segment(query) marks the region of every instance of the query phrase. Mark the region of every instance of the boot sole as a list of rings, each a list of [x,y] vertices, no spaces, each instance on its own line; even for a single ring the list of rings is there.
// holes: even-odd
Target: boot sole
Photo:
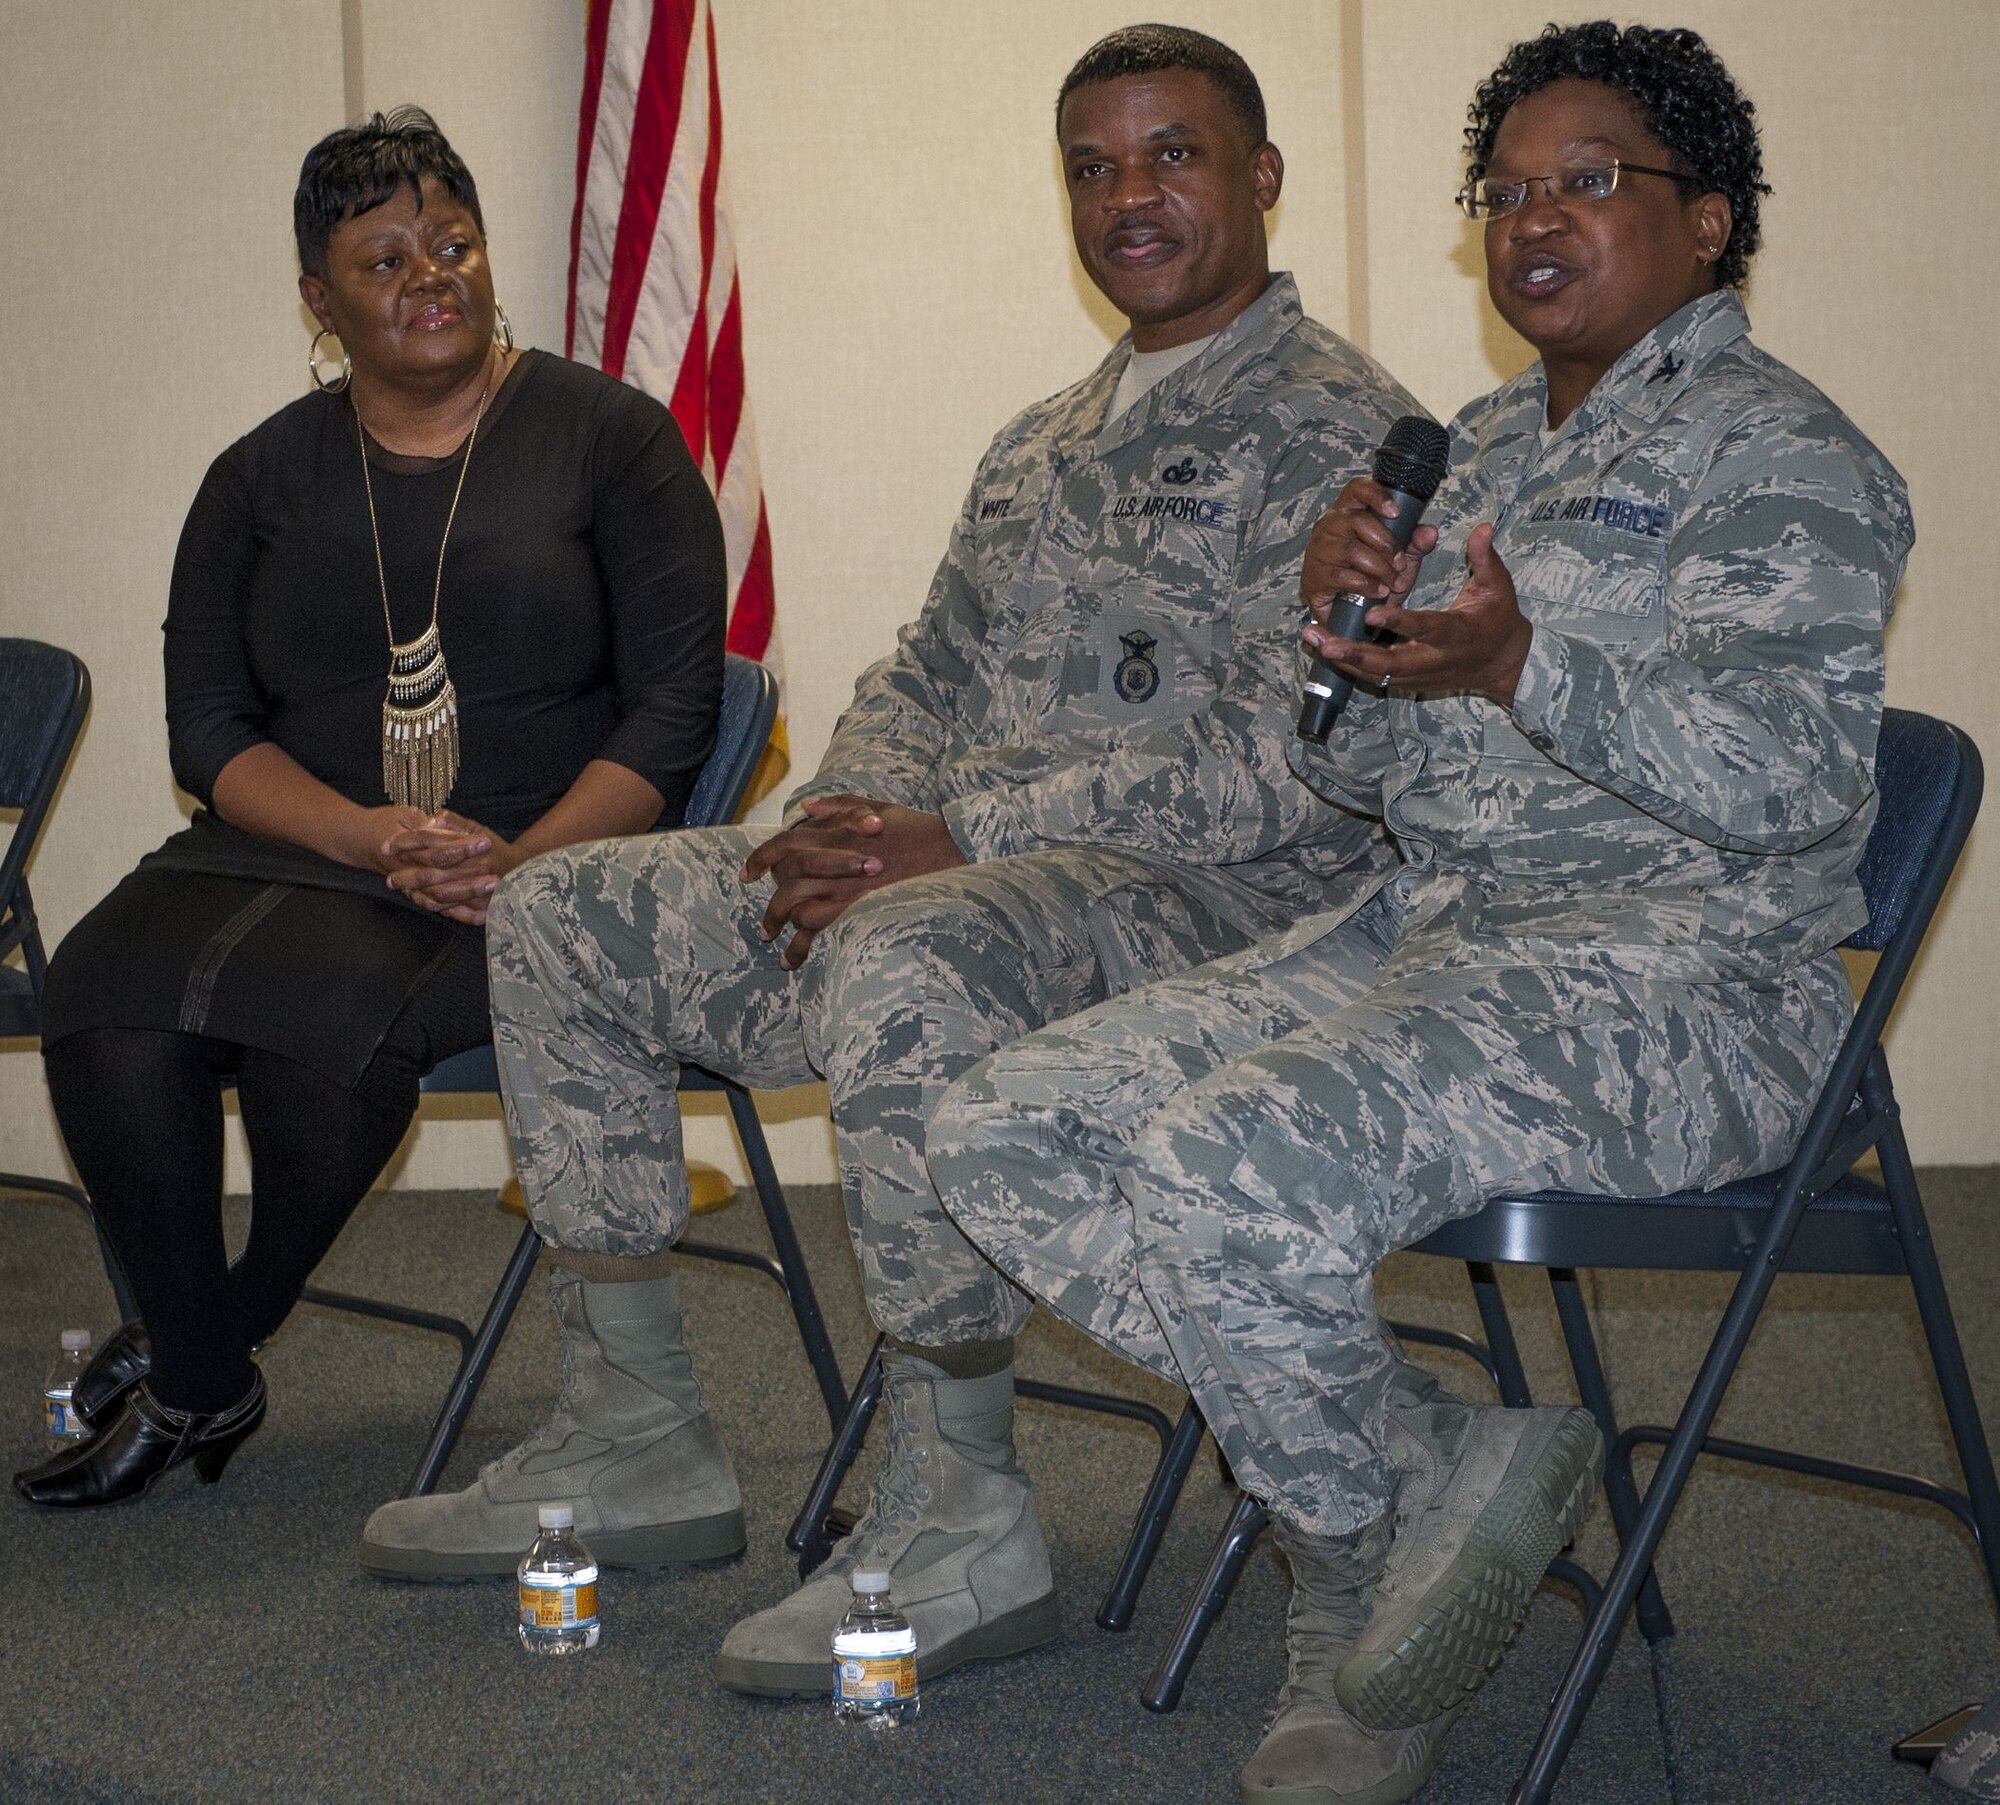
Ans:
[[[741,1509],[702,1519],[621,1531],[593,1532],[586,1543],[601,1567],[650,1568],[673,1565],[713,1564],[740,1556],[748,1543]],[[445,1552],[363,1543],[358,1560],[363,1570],[378,1577],[420,1581],[455,1581],[515,1576],[524,1550]]]
[[[1601,1480],[1603,1446],[1595,1421],[1583,1410],[1573,1410],[1555,1427],[1524,1473],[1514,1471],[1521,1449],[1451,1566],[1429,1591],[1421,1615],[1387,1648],[1358,1651],[1341,1667],[1334,1686],[1341,1704],[1362,1727],[1375,1732],[1413,1728],[1465,1703],[1497,1666],[1524,1623],[1535,1591],[1550,1564],[1580,1527]]]
[[[1053,1593],[979,1626],[933,1652],[919,1651],[917,1669],[920,1686],[968,1662],[1007,1658],[1049,1643],[1060,1634],[1060,1608]],[[721,1687],[736,1693],[764,1697],[830,1696],[832,1691],[831,1651],[812,1663],[759,1662],[718,1654],[714,1674]]]
[[[1241,1805],[1399,1805],[1419,1792],[1432,1778],[1443,1739],[1460,1714],[1454,1711],[1439,1726],[1420,1762],[1407,1772],[1395,1774],[1361,1791],[1337,1791],[1329,1784],[1263,1787],[1246,1780],[1238,1781]]]

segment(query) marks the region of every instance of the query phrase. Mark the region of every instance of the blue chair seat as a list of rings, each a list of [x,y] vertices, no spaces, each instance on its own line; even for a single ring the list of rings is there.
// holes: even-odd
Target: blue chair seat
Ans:
[[[1447,1224],[1414,1246],[1413,1251],[1467,1261],[1586,1268],[1718,1271],[1740,1268],[1756,1250],[1786,1174],[1780,1171],[1735,1181],[1708,1191],[1688,1191],[1650,1199],[1613,1198],[1555,1191],[1495,1200],[1476,1216]],[[1887,1191],[1874,1180],[1850,1171],[1824,1191],[1802,1216],[1786,1258],[1787,1271],[1827,1274],[1903,1275],[1907,1270]]]
[[[498,1092],[497,1062],[494,1047],[488,1043],[451,1056],[435,1065],[420,1081],[421,1090],[427,1094],[490,1093]]]

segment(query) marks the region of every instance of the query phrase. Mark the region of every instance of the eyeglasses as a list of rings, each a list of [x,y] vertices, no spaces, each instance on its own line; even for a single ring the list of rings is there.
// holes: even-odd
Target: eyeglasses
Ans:
[[[1685,188],[1697,185],[1695,179],[1684,172],[1651,167],[1615,160],[1608,163],[1570,166],[1549,175],[1528,177],[1517,180],[1475,179],[1455,197],[1458,206],[1471,220],[1484,221],[1506,217],[1520,210],[1528,202],[1531,183],[1541,182],[1548,197],[1559,204],[1566,202],[1593,203],[1605,201],[1616,191],[1622,173],[1648,174],[1668,179]]]

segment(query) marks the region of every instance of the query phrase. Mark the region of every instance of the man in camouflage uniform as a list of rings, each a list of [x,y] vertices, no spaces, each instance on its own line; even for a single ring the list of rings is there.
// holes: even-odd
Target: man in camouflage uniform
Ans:
[[[675,1080],[684,1061],[769,1088],[827,1079],[847,1207],[871,1312],[889,1336],[890,1453],[869,1516],[821,1577],[731,1633],[717,1672],[749,1692],[827,1691],[829,1642],[855,1561],[887,1567],[921,1640],[924,1674],[1047,1640],[1057,1613],[1031,1492],[1011,1449],[1012,1343],[1032,1305],[967,1243],[941,1210],[922,1160],[923,1125],[946,1085],[996,1046],[1144,981],[1242,948],[1393,862],[1379,828],[1300,785],[1287,768],[1300,562],[1312,523],[1412,400],[1366,357],[1302,315],[1292,280],[1268,274],[1263,223],[1283,173],[1248,69],[1199,34],[1143,27],[1105,40],[1072,73],[1059,111],[1080,257],[1135,328],[1090,377],[1008,425],[983,459],[921,617],[861,681],[821,766],[772,840],[716,829],[572,848],[511,875],[488,920],[497,1042],[518,1166],[533,1219],[554,1250],[569,1379],[553,1423],[460,1494],[385,1505],[364,1532],[369,1569],[412,1577],[508,1571],[532,1535],[537,1500],[575,1499],[578,1529],[603,1561],[645,1563],[722,1554],[742,1545],[740,1498],[689,1368],[665,1260],[688,1215]]]
[[[1323,747],[1294,741],[1298,770],[1322,794],[1383,814],[1406,862],[1373,889],[1244,952],[1142,989],[1010,1044],[948,1091],[932,1120],[930,1167],[953,1218],[1003,1270],[1098,1339],[1191,1389],[1239,1481],[1269,1506],[1296,1573],[1291,1740],[1275,1731],[1244,1777],[1245,1798],[1398,1798],[1422,1783],[1440,1737],[1516,1628],[1542,1568],[1576,1528],[1596,1483],[1598,1437],[1584,1412],[1467,1410],[1413,1376],[1382,1331],[1371,1292],[1378,1261],[1494,1196],[1554,1188],[1645,1197],[1770,1169],[1787,1159],[1847,1023],[1850,995],[1834,948],[1866,915],[1854,871],[1873,818],[1883,625],[1912,537],[1905,487],[1880,454],[1810,385],[1751,346],[1740,301],[1726,288],[1681,308],[1624,352],[1545,446],[1541,365],[1459,415],[1449,473],[1429,513],[1440,532],[1409,605],[1370,613],[1403,643],[1365,647],[1326,638],[1346,670],[1398,678],[1391,699],[1360,689]],[[1527,645],[1510,701],[1424,680],[1425,659],[1478,610],[1514,615]],[[1339,1705],[1297,1697],[1301,1620],[1382,1580],[1338,1676]],[[1296,1793],[1307,1747],[1321,1783],[1331,1758],[1353,1785]]]

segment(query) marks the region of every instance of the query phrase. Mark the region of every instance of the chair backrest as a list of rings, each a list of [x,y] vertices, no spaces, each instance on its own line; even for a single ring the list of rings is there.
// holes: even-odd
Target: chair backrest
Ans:
[[[1875,1143],[1875,1110],[1858,1106],[1865,1071],[1880,1058],[1880,1040],[1977,815],[1983,791],[1983,763],[1975,743],[1957,727],[1917,713],[1885,708],[1875,765],[1880,807],[1858,872],[1870,909],[1870,922],[1845,943],[1851,948],[1881,953],[1787,1173],[1780,1199],[1807,1185],[1814,1195],[1844,1175],[1865,1147]],[[1886,1064],[1879,1068],[1886,1093]]]
[[[81,660],[64,649],[29,639],[0,638],[0,808],[20,810],[19,819],[0,863],[0,953],[12,948],[33,931],[33,915],[26,898],[25,869],[88,710],[89,676]]]
[[[771,736],[778,708],[778,687],[774,675],[758,662],[735,654],[726,654],[722,698],[715,745],[699,774],[685,814],[685,825],[693,827],[728,825],[734,821]]]
[[[1936,892],[1941,894],[1978,809],[1983,788],[1983,767],[1977,748],[1961,730],[1926,715],[1898,709],[1884,709],[1875,765],[1880,807],[1857,873],[1869,906],[1869,922],[1845,943],[1856,950],[1883,951],[1910,917],[1927,872],[1936,875]]]

